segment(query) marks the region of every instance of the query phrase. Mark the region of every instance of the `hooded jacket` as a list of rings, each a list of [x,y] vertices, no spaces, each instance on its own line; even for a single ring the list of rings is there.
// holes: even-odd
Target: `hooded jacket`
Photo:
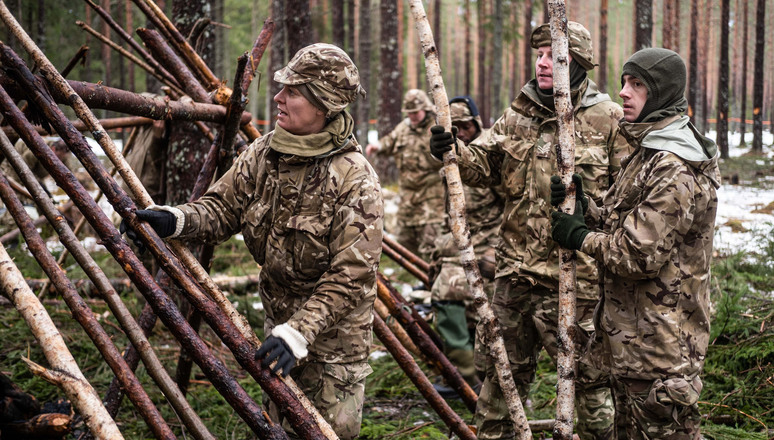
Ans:
[[[702,369],[708,344],[710,320],[709,312],[710,266],[717,202],[716,190],[719,186],[718,154],[714,143],[697,132],[687,117],[676,115],[654,123],[621,123],[623,131],[634,148],[634,153],[622,163],[623,168],[616,182],[605,195],[601,209],[590,203],[586,221],[595,226],[584,240],[581,251],[594,257],[599,263],[602,281],[602,297],[595,314],[595,333],[590,343],[589,358],[599,368],[621,378],[648,380],[675,378],[689,380],[695,378]]]
[[[383,202],[378,178],[353,136],[343,146],[321,155],[308,157],[279,153],[270,147],[274,131],[256,140],[235,162],[231,169],[198,201],[178,206],[185,215],[185,224],[179,237],[196,237],[210,243],[218,243],[239,232],[243,234],[246,245],[261,268],[259,279],[259,290],[266,313],[265,329],[268,334],[275,326],[286,323],[301,334],[308,341],[309,360],[330,363],[349,363],[367,359],[372,339],[372,315],[376,289],[376,273],[381,253],[383,221]]]

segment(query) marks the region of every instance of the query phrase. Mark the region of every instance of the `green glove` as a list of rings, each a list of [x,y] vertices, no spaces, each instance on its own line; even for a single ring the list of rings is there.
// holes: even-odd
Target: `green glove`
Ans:
[[[563,202],[566,197],[566,188],[558,176],[552,176],[550,180],[551,182],[550,186],[551,194],[550,202],[554,207],[558,207]],[[588,208],[588,199],[583,190],[582,177],[575,172],[572,177],[573,183],[575,183],[576,193],[576,199],[581,201],[583,209],[583,214],[585,214]]]
[[[552,236],[555,241],[561,246],[567,249],[576,250],[580,249],[586,236],[590,232],[585,223],[584,217],[582,211],[582,202],[577,199],[574,214],[569,214],[557,211],[553,212],[551,216]]]

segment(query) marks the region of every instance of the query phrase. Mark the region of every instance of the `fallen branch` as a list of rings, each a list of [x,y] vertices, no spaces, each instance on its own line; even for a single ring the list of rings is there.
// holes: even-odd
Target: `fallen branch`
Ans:
[[[451,230],[460,253],[461,263],[472,291],[478,316],[484,328],[483,340],[489,349],[489,354],[495,365],[503,394],[516,431],[522,440],[530,440],[532,436],[522,404],[513,377],[499,325],[486,296],[465,217],[465,202],[463,189],[454,148],[444,155],[444,173],[446,177],[449,200],[449,218],[451,225]],[[416,23],[417,33],[424,53],[427,76],[436,106],[438,122],[447,131],[451,130],[448,99],[442,78],[438,55],[430,26],[421,0],[410,0],[410,7]]]
[[[62,389],[83,417],[86,424],[97,438],[124,439],[112,418],[108,415],[97,394],[84,377],[52,320],[43,306],[24,282],[24,278],[6,251],[4,246],[0,245],[0,286],[5,295],[9,298],[27,323],[50,365],[61,372],[68,379],[59,383]]]

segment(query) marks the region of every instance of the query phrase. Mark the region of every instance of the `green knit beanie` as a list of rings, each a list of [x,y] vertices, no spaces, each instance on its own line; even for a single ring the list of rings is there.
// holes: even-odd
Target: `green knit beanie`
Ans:
[[[674,115],[683,113],[687,108],[687,101],[684,96],[686,83],[686,68],[684,62],[676,52],[662,48],[647,48],[634,53],[624,64],[621,78],[622,86],[624,74],[639,78],[645,85],[648,91],[647,100],[640,114],[635,122],[649,122],[661,120]]]

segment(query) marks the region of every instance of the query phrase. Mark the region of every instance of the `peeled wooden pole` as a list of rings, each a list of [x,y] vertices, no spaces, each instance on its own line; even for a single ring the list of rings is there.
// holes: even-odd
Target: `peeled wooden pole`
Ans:
[[[384,244],[395,251],[404,258],[410,263],[414,265],[422,271],[426,273],[429,271],[429,264],[413,253],[406,248],[395,240],[390,237],[386,234],[383,234],[383,240]]]
[[[401,325],[391,315],[389,310],[379,298],[376,298],[374,305],[374,310],[385,322],[395,336],[403,346],[410,352],[421,359],[425,359],[425,356],[414,343]]]
[[[452,233],[460,251],[462,265],[473,294],[478,316],[485,329],[483,337],[496,368],[501,388],[517,433],[522,440],[532,439],[532,435],[512,374],[501,331],[483,288],[483,281],[480,274],[465,218],[465,209],[463,189],[454,149],[444,154],[444,168],[450,201],[449,216]],[[448,99],[442,79],[438,55],[429,23],[421,0],[410,0],[410,7],[416,23],[418,34],[425,58],[427,77],[437,109],[438,122],[447,132],[451,130]]]
[[[60,136],[69,138],[71,147],[119,213],[128,217],[130,225],[147,243],[150,250],[168,273],[173,274],[207,321],[230,349],[242,366],[253,376],[272,399],[276,402],[295,430],[308,438],[337,438],[330,426],[292,381],[284,379],[284,387],[280,385],[278,377],[255,361],[252,355],[259,342],[246,320],[239,314],[187,248],[177,241],[171,241],[170,245],[185,266],[193,272],[199,285],[191,283],[176,259],[169,259],[164,244],[150,226],[138,221],[133,211],[134,206],[125,194],[105,172],[101,164],[88,146],[73,147],[82,143],[82,137],[75,136],[67,118],[38,91],[35,98],[52,116]],[[154,203],[147,192],[90,110],[25,32],[0,0],[0,17],[12,31],[39,66],[53,88],[70,97],[70,103],[78,116],[92,127],[92,133],[121,174],[136,199],[145,206]],[[254,422],[264,419],[262,414],[256,415],[249,402],[240,395],[245,391],[240,387],[227,387],[223,380],[221,365],[208,363],[209,370],[222,385],[221,393],[237,410],[256,432],[269,436],[279,435],[273,427]],[[146,297],[155,299],[154,307],[169,306],[167,297],[155,284],[147,285],[150,276],[138,260],[125,256],[141,267],[132,266],[132,271],[138,271],[144,275],[134,279],[135,283],[146,283],[146,289],[141,291]],[[187,323],[179,323],[177,314],[174,321],[165,321],[166,327],[175,326],[181,341],[189,343],[199,342],[188,334],[191,330]],[[199,346],[190,346],[188,350],[198,350],[198,363],[212,361]],[[209,298],[198,289],[203,286],[225,317],[225,321],[213,308]],[[113,256],[122,260],[126,251],[113,248]],[[179,314],[175,306],[163,310]],[[29,135],[32,129],[15,127]],[[23,124],[24,118],[20,115],[16,117],[18,124]],[[12,101],[7,105],[10,111],[16,111]],[[28,70],[19,60],[19,70]],[[105,231],[105,237],[116,231]],[[31,91],[36,88],[30,82]],[[127,272],[130,276],[135,272]]]
[[[426,400],[446,424],[460,439],[475,440],[476,436],[459,416],[453,411],[439,394],[408,352],[392,333],[389,328],[378,315],[374,315],[374,331],[377,337],[385,346],[399,365],[414,384]]]
[[[128,117],[118,117],[114,118],[100,119],[100,123],[104,129],[108,130],[120,128],[128,128],[153,124],[154,120],[149,118],[134,116]],[[89,130],[80,120],[72,121],[71,122],[76,129],[83,132],[88,132]],[[17,135],[11,127],[2,127],[4,133],[10,137],[17,137]],[[36,127],[37,132],[43,135],[47,135],[48,133],[43,127]]]
[[[429,278],[426,271],[423,271],[385,242],[382,242],[382,250],[384,254],[411,274],[424,284],[427,289],[431,289]]]
[[[112,418],[108,415],[97,394],[83,375],[52,320],[33,292],[26,286],[23,276],[0,243],[0,287],[6,296],[13,302],[15,307],[24,318],[42,350],[51,368],[61,371],[68,377],[68,381],[60,384],[62,389],[71,401],[91,432],[98,438],[111,439],[124,439]]]
[[[0,171],[0,197],[20,228],[30,251],[46,274],[50,278],[70,309],[75,319],[83,328],[113,372],[120,381],[125,391],[147,425],[158,439],[172,439],[176,438],[145,391],[137,378],[129,368],[108,334],[97,321],[93,312],[83,300],[47,248],[45,243],[33,225],[21,202],[10,187],[4,174]],[[42,191],[36,194],[46,198]]]
[[[561,248],[559,255],[559,295],[557,344],[558,348],[557,361],[557,393],[556,422],[553,433],[554,438],[560,440],[571,440],[573,433],[575,387],[575,334],[576,308],[576,251]],[[550,29],[552,40],[554,100],[558,127],[557,164],[560,177],[567,187],[567,197],[559,208],[562,212],[573,213],[575,208],[575,188],[572,181],[575,165],[574,115],[570,94],[568,38],[567,20],[564,0],[549,0]]]
[[[398,306],[394,299],[388,282],[381,274],[377,274],[377,295],[391,313],[400,323],[420,350],[425,353],[428,363],[439,371],[447,382],[458,394],[471,412],[475,411],[477,396],[470,386],[462,377],[457,369],[419,326],[418,322],[403,308]]]
[[[138,28],[136,32],[154,56],[166,69],[172,73],[186,95],[190,96],[194,101],[203,103],[211,101],[206,90],[201,85],[190,70],[166,43],[161,34],[156,30],[144,28]]]

